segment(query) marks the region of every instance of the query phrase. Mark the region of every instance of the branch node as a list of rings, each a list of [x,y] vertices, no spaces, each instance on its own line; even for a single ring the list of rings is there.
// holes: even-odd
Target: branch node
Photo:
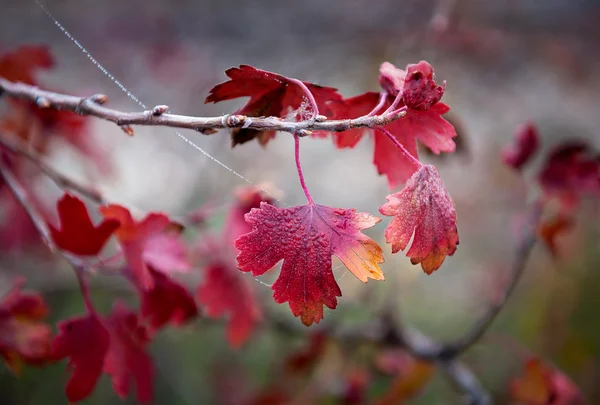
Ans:
[[[198,128],[197,131],[205,135],[210,135],[214,134],[218,132],[218,129],[212,128]]]
[[[241,115],[226,115],[222,121],[223,125],[226,127],[235,127],[245,123],[246,117],[247,116]]]
[[[120,125],[119,127],[129,136],[134,136],[134,132],[133,128],[129,125]]]
[[[90,100],[99,105],[103,105],[104,104],[108,101],[108,97],[106,95],[102,94],[95,94],[88,98],[90,99]]]
[[[35,99],[35,103],[38,107],[43,108],[49,108],[51,105],[50,101],[47,98],[39,96]]]
[[[312,131],[303,129],[297,129],[295,132],[295,134],[299,137],[304,137],[308,136],[312,134]]]
[[[167,112],[168,112],[169,108],[167,105],[158,105],[153,108],[151,113],[152,113],[153,116],[159,116]]]
[[[315,117],[315,121],[318,122],[323,122],[327,121],[327,117],[323,115],[318,115]]]

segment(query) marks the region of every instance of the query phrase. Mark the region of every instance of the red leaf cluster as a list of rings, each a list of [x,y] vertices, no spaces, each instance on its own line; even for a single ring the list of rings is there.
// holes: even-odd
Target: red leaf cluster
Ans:
[[[95,387],[101,374],[105,373],[111,376],[113,388],[120,397],[125,398],[129,394],[133,380],[136,387],[136,396],[139,402],[146,403],[151,402],[154,373],[154,368],[151,360],[145,349],[149,341],[148,329],[140,323],[138,316],[118,302],[114,305],[113,312],[105,319],[94,313],[60,322],[58,326],[59,332],[52,343],[52,357],[56,360],[68,358],[68,366],[72,372],[66,387],[66,395],[70,402],[78,402],[89,396]]]
[[[388,202],[379,208],[381,214],[394,217],[385,232],[386,241],[391,244],[393,253],[406,249],[410,240],[414,236],[411,246],[407,253],[413,264],[421,263],[422,268],[427,274],[431,274],[441,266],[446,257],[454,254],[459,243],[459,238],[456,223],[456,212],[452,200],[444,186],[435,167],[428,165],[421,167],[409,180],[403,190],[387,197]]]
[[[539,181],[547,197],[557,197],[562,203],[564,208],[569,210],[575,207],[581,195],[592,195],[600,198],[600,154],[592,150],[589,145],[583,142],[570,141],[562,144],[553,149],[539,175]]]
[[[530,358],[525,363],[523,375],[518,378],[513,380],[510,385],[510,390],[512,398],[519,403],[525,405],[583,405],[584,401],[579,389],[567,376],[555,369],[551,368],[545,364],[538,358]]]
[[[8,294],[6,294],[0,302],[0,355],[13,371],[19,372],[22,363],[33,364],[42,364],[48,360],[51,338],[51,328],[42,321],[48,316],[48,308],[42,297],[35,293],[25,293],[20,290],[24,281],[19,281]]]
[[[288,302],[293,314],[301,317],[302,321],[307,327],[314,322],[318,323],[323,317],[323,305],[333,309],[337,306],[337,297],[341,296],[341,291],[333,276],[332,267],[332,255],[337,256],[350,271],[359,279],[365,283],[369,277],[381,281],[384,276],[378,264],[383,262],[383,255],[380,247],[372,240],[359,231],[375,226],[381,219],[365,213],[358,213],[353,209],[339,209],[313,204],[282,209],[263,202],[258,209],[252,209],[245,219],[252,225],[252,231],[238,238],[235,243],[240,252],[237,259],[239,270],[252,273],[255,277],[261,275],[283,260],[281,271],[277,281],[273,284],[274,298],[277,303]]]
[[[451,109],[446,104],[439,102],[444,92],[445,84],[439,85],[435,82],[433,69],[427,62],[422,61],[417,64],[408,65],[406,71],[398,69],[386,61],[380,68],[379,82],[386,94],[386,99],[379,113],[391,107],[395,97],[400,95],[401,99],[396,108],[406,108],[405,116],[385,126],[411,155],[418,159],[417,139],[437,154],[444,152],[453,152],[456,146],[452,139],[456,134],[453,126],[442,117]],[[386,136],[373,130],[355,129],[332,135],[338,148],[354,147],[366,131],[374,137],[374,163],[379,173],[387,176],[390,188],[394,188],[400,184],[406,182],[415,171],[415,166]],[[363,94],[336,102],[329,103],[335,119],[355,118],[371,113],[378,104],[379,94],[372,92],[368,92]]]
[[[91,157],[98,167],[106,171],[108,167],[106,162],[96,146],[91,143],[91,139],[86,133],[88,129],[85,118],[70,111],[41,108],[34,104],[26,102],[11,100],[9,113],[0,122],[0,128],[5,134],[22,139],[40,152],[45,152],[49,141],[55,136],[61,137],[84,154]],[[52,69],[56,63],[47,46],[37,46],[25,45],[14,50],[0,55],[0,77],[15,82],[21,82],[32,85],[40,85],[36,77],[37,71]]]
[[[127,262],[130,275],[135,285],[145,291],[153,288],[155,283],[150,267],[157,271],[168,274],[174,271],[186,271],[190,268],[185,247],[178,235],[179,225],[172,222],[166,215],[158,213],[150,213],[140,221],[134,220],[129,210],[124,207],[115,204],[101,207],[100,211],[106,220],[113,220],[118,222],[119,226],[115,233],[119,241]]]
[[[294,83],[287,77],[246,65],[241,65],[237,67],[233,67],[225,71],[230,80],[213,87],[204,103],[215,103],[242,97],[250,97],[249,101],[234,113],[254,117],[264,117],[268,116],[283,117],[291,110],[296,110],[300,108],[305,98],[305,94],[298,84]],[[328,111],[326,103],[330,101],[341,100],[341,96],[335,88],[321,86],[311,83],[303,82],[313,95],[321,113]],[[237,128],[232,130],[232,146],[257,138],[261,145],[266,145],[275,135],[275,131],[261,131],[244,128]]]
[[[233,347],[238,348],[249,338],[256,325],[262,318],[262,311],[256,300],[255,293],[250,278],[243,275],[231,260],[230,256],[237,253],[233,247],[233,243],[237,238],[251,230],[251,226],[244,220],[244,216],[253,208],[257,208],[263,202],[273,203],[272,198],[255,187],[245,187],[235,191],[235,200],[228,212],[224,227],[223,234],[215,240],[202,240],[201,256],[208,258],[207,263],[203,268],[204,278],[197,288],[198,301],[206,307],[206,314],[211,317],[228,317],[227,336],[228,341]]]

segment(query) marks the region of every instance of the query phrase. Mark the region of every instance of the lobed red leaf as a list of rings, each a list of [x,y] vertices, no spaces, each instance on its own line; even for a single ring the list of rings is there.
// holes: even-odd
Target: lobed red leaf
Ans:
[[[58,324],[58,334],[52,342],[52,358],[58,360],[69,357],[68,368],[72,369],[72,373],[66,385],[66,396],[71,403],[83,400],[91,394],[103,370],[105,358],[110,344],[110,335],[103,323],[96,314],[89,314],[82,317],[71,318]]]
[[[185,246],[173,229],[180,229],[179,225],[172,222],[166,215],[157,213],[150,213],[142,221],[135,221],[127,208],[117,205],[110,205],[99,208],[105,219],[118,221],[120,225],[115,234],[119,240],[130,269],[130,273],[135,284],[142,289],[147,290],[154,287],[154,281],[148,265],[153,266],[155,270],[165,273],[176,271],[187,271],[190,267]]]
[[[297,85],[284,76],[247,65],[241,65],[237,67],[232,67],[225,72],[230,80],[213,87],[204,103],[215,103],[241,97],[250,97],[249,101],[234,113],[251,117],[268,116],[284,117],[290,109],[295,110],[299,108],[303,102],[305,97],[303,90]],[[342,99],[341,95],[334,88],[321,86],[303,81],[313,95],[321,114],[328,114],[327,102]],[[234,128],[232,132],[232,142],[233,146],[258,138],[259,142],[265,146],[275,135],[275,131],[261,131],[244,128]]]
[[[303,323],[308,326],[315,322],[319,322],[323,317],[323,305],[333,309],[337,306],[337,297],[341,296],[341,291],[333,276],[331,256],[336,255],[350,271],[364,283],[369,278],[383,280],[383,274],[378,264],[383,262],[382,250],[375,242],[359,231],[376,225],[381,219],[365,213],[358,213],[353,209],[340,209],[314,204],[282,209],[263,202],[258,209],[252,209],[245,219],[252,225],[252,231],[236,240],[235,245],[241,251],[237,258],[238,266],[243,272],[252,272],[254,276],[262,275],[283,259],[283,264],[277,281],[273,284],[274,298],[277,303],[288,302],[293,314],[301,317]]]
[[[413,241],[410,248],[406,253],[413,264],[421,263],[422,268],[427,274],[431,274],[441,266],[446,256],[453,255],[459,242],[459,238],[456,223],[456,212],[452,201],[440,178],[438,171],[435,167],[428,165],[421,167],[409,180],[404,189],[387,197],[388,202],[379,209],[381,214],[394,217],[386,229],[385,233],[386,241],[392,244],[392,253],[406,249],[414,233]]]
[[[100,252],[106,242],[119,226],[119,221],[112,219],[106,219],[96,226],[92,223],[85,205],[80,199],[66,192],[57,204],[57,209],[60,222],[60,230],[51,224],[49,226],[52,239],[57,246],[61,249],[77,255],[91,256],[96,255]]]
[[[253,290],[247,278],[242,278],[237,268],[218,262],[213,262],[204,269],[205,274],[203,282],[198,286],[197,295],[199,302],[205,306],[207,315],[214,318],[228,316],[227,329],[227,338],[231,346],[238,348],[249,338],[255,326],[262,318],[262,312],[256,301]]]
[[[152,333],[169,324],[180,326],[185,324],[198,315],[198,310],[193,297],[185,287],[150,267],[151,275],[154,281],[153,287],[148,290],[140,290],[141,300],[141,315],[148,323],[149,332]]]
[[[150,339],[147,330],[140,322],[137,315],[129,310],[122,304],[118,302],[113,306],[113,311],[106,321],[110,334],[110,346],[104,364],[104,372],[111,376],[113,388],[121,398],[126,398],[129,393],[132,379],[136,387],[136,397],[139,403],[146,403],[151,402],[153,395],[154,367],[150,357],[145,351]]]

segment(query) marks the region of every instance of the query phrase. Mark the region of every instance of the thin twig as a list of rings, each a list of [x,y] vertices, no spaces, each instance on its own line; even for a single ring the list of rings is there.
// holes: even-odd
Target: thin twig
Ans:
[[[527,262],[535,244],[537,239],[537,228],[542,212],[543,206],[542,202],[536,202],[532,208],[526,223],[523,228],[517,248],[510,279],[500,298],[489,306],[486,311],[473,325],[468,331],[454,342],[433,345],[426,347],[419,347],[411,343],[411,336],[402,335],[402,338],[407,346],[412,349],[413,354],[421,359],[430,360],[446,360],[456,358],[478,341],[484,335],[506,303],[517,285],[526,267]]]
[[[5,136],[0,135],[0,144],[15,153],[24,157],[33,163],[56,184],[59,188],[72,190],[88,198],[95,203],[102,205],[106,203],[101,193],[84,185],[77,182],[55,170],[43,162],[41,156],[34,153],[24,146],[20,145],[16,142],[9,141]]]
[[[481,385],[479,381],[472,371],[463,363],[453,360],[454,361],[440,362],[440,366],[446,375],[458,389],[468,395],[468,405],[491,405],[491,397]]]
[[[74,111],[83,115],[89,115],[113,122],[125,129],[130,130],[130,125],[163,126],[196,130],[201,132],[225,128],[247,128],[259,130],[290,132],[303,136],[315,130],[339,132],[354,128],[367,127],[375,127],[385,125],[406,115],[405,111],[399,111],[380,115],[359,117],[355,119],[337,120],[325,120],[289,121],[276,117],[249,117],[242,115],[226,115],[215,117],[199,117],[169,114],[163,113],[156,115],[157,111],[166,111],[167,106],[160,106],[144,112],[125,112],[101,106],[108,99],[103,95],[95,95],[87,98],[52,92],[42,90],[36,87],[21,83],[16,83],[0,78],[0,91],[11,97],[28,100],[43,108],[50,108]]]

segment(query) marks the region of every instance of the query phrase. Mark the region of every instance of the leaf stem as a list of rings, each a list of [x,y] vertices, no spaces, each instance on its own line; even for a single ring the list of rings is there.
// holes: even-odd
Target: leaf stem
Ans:
[[[301,166],[299,153],[300,147],[300,140],[298,135],[294,133],[295,149],[295,158],[296,166],[301,186],[308,201],[309,205],[314,205],[314,202],[310,194],[306,185],[304,177]]]
[[[376,130],[386,135],[403,154],[410,162],[418,168],[422,167],[423,165],[416,157],[412,156],[402,144],[386,129],[382,127],[377,127]]]
[[[83,296],[86,309],[90,315],[97,314],[91,300],[89,288],[88,283],[86,277],[85,279],[86,274],[84,270],[78,266],[74,266],[74,268],[82,295]]]
[[[317,104],[317,103],[312,93],[305,84],[301,81],[297,79],[292,78],[288,78],[289,81],[295,84],[300,87],[307,97],[313,111],[313,113],[312,117],[309,121],[314,121],[319,114],[319,110]]]
[[[367,117],[371,117],[376,115],[378,111],[382,108],[387,100],[387,95],[389,94],[385,92],[381,92],[380,95],[378,103],[373,109],[373,110],[366,115]]]

